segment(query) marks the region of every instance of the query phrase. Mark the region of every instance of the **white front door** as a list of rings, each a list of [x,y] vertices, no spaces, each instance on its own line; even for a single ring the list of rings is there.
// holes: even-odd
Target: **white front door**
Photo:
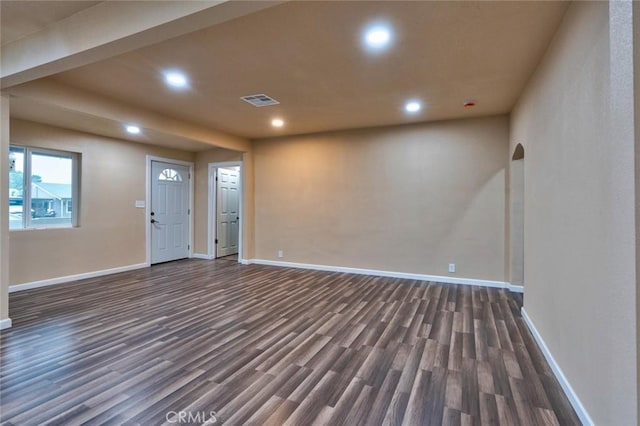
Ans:
[[[239,171],[221,168],[218,168],[216,176],[216,192],[217,196],[216,205],[216,258],[238,253],[239,217]]]
[[[152,161],[151,174],[151,230],[151,264],[185,258],[189,256],[189,182],[190,178],[189,167],[187,166],[156,161]]]

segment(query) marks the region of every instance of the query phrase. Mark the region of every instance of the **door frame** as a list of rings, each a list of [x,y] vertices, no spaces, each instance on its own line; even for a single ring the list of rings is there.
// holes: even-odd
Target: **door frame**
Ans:
[[[238,213],[239,217],[238,226],[238,263],[241,263],[243,256],[243,205],[244,183],[244,170],[242,160],[237,161],[215,162],[208,164],[208,219],[207,232],[208,236],[207,241],[207,255],[209,259],[216,259],[216,254],[215,239],[217,236],[217,228],[216,224],[217,206],[215,176],[218,168],[239,167],[239,198]]]
[[[189,248],[189,258],[193,258],[194,222],[194,163],[180,160],[150,155],[146,155],[146,183],[145,206],[145,225],[146,253],[145,260],[146,266],[151,266],[151,224],[149,219],[151,210],[151,186],[152,184],[151,171],[152,173],[151,164],[154,161],[180,165],[189,167],[190,178],[189,183],[189,240],[188,244]]]

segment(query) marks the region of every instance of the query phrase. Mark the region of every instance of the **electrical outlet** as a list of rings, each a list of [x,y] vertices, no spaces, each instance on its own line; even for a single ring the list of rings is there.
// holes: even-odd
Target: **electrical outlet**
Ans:
[[[279,258],[283,258],[284,255],[282,250],[279,250],[277,254],[278,259]]]
[[[456,265],[452,263],[450,265],[449,263],[448,270],[450,273],[454,273],[456,270]]]

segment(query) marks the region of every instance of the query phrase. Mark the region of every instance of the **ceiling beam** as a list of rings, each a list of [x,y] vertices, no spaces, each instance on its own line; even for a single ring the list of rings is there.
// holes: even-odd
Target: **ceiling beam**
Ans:
[[[210,0],[204,1],[106,1],[79,12],[36,33],[3,45],[0,54],[0,87],[3,89],[102,60],[188,33],[212,26],[280,4],[285,1],[247,1]]]
[[[143,109],[137,108],[125,103],[110,99],[79,89],[60,84],[49,79],[44,79],[9,88],[5,92],[17,98],[18,102],[28,102],[38,110],[59,114],[63,113],[66,117],[75,116],[78,120],[65,120],[67,128],[140,142],[145,141],[124,133],[124,124],[134,123],[142,128],[145,135],[169,141],[173,139],[178,144],[173,147],[180,148],[180,141],[191,141],[206,145],[244,152],[249,151],[252,146],[248,140],[203,126],[169,117]],[[21,116],[18,111],[12,110],[12,117],[47,122],[46,117],[43,121],[37,117]],[[148,143],[154,143],[154,140],[149,140]]]

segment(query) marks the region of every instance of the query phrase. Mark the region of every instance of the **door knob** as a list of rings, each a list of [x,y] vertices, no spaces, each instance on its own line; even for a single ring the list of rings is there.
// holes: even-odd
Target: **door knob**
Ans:
[[[151,222],[153,224],[158,223],[155,219],[151,219],[150,223]]]

